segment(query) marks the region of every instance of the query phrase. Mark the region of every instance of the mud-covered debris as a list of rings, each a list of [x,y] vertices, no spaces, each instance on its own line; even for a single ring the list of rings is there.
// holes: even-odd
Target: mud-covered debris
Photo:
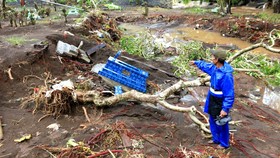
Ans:
[[[63,41],[58,41],[56,51],[58,54],[59,55],[65,57],[76,58],[81,60],[86,63],[90,63],[91,60],[90,59],[87,55],[86,52],[73,45],[71,45],[67,43],[61,42]]]
[[[60,128],[60,124],[54,123],[52,124],[51,124],[48,126],[46,127],[49,129],[53,129],[51,130],[56,131]]]
[[[106,45],[105,43],[100,43],[102,44],[98,44],[98,45],[93,47],[90,49],[86,51],[86,53],[89,57],[90,59],[90,56],[99,50],[107,46]]]
[[[84,21],[82,25],[84,27],[89,31],[94,31],[99,30],[97,31],[103,34],[109,34],[109,36],[110,40],[115,41],[119,40],[121,36],[121,31],[117,28],[117,24],[115,20],[110,18],[110,17],[105,14],[95,15],[97,14],[91,13]]]
[[[80,144],[76,143],[75,139],[72,138],[68,140],[66,145],[68,146],[66,147],[74,147],[79,145]]]

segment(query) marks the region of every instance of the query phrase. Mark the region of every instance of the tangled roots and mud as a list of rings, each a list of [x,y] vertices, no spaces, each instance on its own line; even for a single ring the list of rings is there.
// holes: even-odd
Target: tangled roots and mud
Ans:
[[[93,33],[94,32],[103,34],[104,38],[110,41],[117,41],[120,39],[121,35],[121,31],[117,28],[117,24],[115,19],[110,18],[108,15],[104,14],[97,14],[92,12],[92,13],[87,16],[83,23],[83,27],[85,27],[85,28]],[[96,39],[96,36],[92,36],[94,37],[89,37],[91,40],[92,38]]]
[[[21,104],[22,108],[26,106],[29,102],[34,102],[35,106],[33,110],[33,114],[37,111],[41,111],[47,115],[52,115],[50,116],[58,117],[62,114],[68,114],[72,112],[74,107],[77,103],[75,102],[73,97],[72,90],[66,89],[65,88],[61,91],[62,90],[55,90],[51,92],[51,96],[50,97],[46,97],[46,87],[41,87],[31,96],[25,99]]]
[[[43,111],[44,113],[54,115],[52,116],[57,117],[61,115],[62,114],[68,114],[72,112],[72,108],[76,105],[72,96],[72,91],[67,89],[68,90],[59,91],[61,90],[56,90],[51,93],[51,97],[45,98],[44,101]]]

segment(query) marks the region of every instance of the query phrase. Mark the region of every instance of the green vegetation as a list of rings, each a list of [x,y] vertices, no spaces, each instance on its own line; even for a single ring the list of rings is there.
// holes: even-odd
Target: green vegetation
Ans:
[[[57,3],[63,4],[67,4],[67,0],[57,0]]]
[[[182,45],[180,46],[182,47],[178,48],[178,52],[179,56],[172,62],[172,65],[176,67],[178,69],[175,71],[175,75],[177,76],[181,76],[189,73],[194,74],[194,67],[189,64],[190,61],[193,60],[205,59],[210,58],[209,54],[210,54],[209,52],[204,50],[201,42],[197,42],[193,41],[195,42],[191,42],[186,45]]]
[[[256,17],[268,22],[274,23],[277,24],[275,23],[280,23],[280,14],[272,13],[265,12],[261,12],[257,14]],[[252,14],[250,13],[234,13],[233,11],[233,16],[238,17],[250,16]]]
[[[233,67],[247,69],[258,69],[261,71],[259,72],[247,72],[248,75],[258,78],[265,78],[266,81],[271,85],[275,86],[279,86],[280,84],[280,62],[278,61],[273,61],[268,58],[264,55],[257,55],[245,54],[235,59],[232,63]]]
[[[233,0],[231,1],[232,5],[236,5],[242,0]]]
[[[6,41],[11,44],[14,45],[23,45],[27,40],[25,38],[21,37],[12,36],[7,38],[6,37]]]
[[[183,0],[181,1],[185,4],[188,4],[191,0]]]
[[[253,72],[247,72],[248,75],[258,78],[262,78],[266,80],[269,84],[275,86],[280,84],[280,61],[273,61],[269,59],[263,55],[256,55],[244,54],[235,60],[231,63],[234,68],[251,69],[256,69],[260,72],[251,71]],[[141,36],[125,36],[121,38],[120,43],[121,48],[129,53],[134,55],[141,56],[147,59],[153,59],[158,56],[165,52],[162,46],[154,42],[156,40],[149,33]],[[171,64],[176,67],[175,75],[180,77],[189,74],[195,74],[195,71],[194,67],[189,65],[189,61],[193,60],[206,59],[210,59],[210,55],[209,51],[204,49],[201,42],[197,42],[193,41],[185,45],[181,45],[180,47],[176,48],[179,55]]]
[[[131,54],[141,56],[147,59],[150,59],[155,58],[155,57],[163,52],[163,50],[162,46],[154,42],[154,40],[153,36],[149,33],[141,33],[141,35],[129,36],[123,36],[120,40],[120,44],[121,48]]]
[[[194,7],[190,8],[187,8],[185,11],[190,14],[205,14],[210,12],[210,10],[198,7]]]
[[[274,23],[280,23],[280,14],[273,13],[269,13],[264,12],[260,13],[259,12],[258,17],[261,18],[263,20]]]
[[[17,0],[6,0],[6,3],[10,3],[17,2]]]
[[[110,10],[119,10],[123,9],[119,6],[112,3],[107,4],[103,5],[108,8]]]

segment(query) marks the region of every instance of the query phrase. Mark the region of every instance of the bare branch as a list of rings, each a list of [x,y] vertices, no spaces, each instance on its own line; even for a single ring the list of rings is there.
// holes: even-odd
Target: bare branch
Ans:
[[[272,43],[271,45],[268,45],[263,42],[263,41],[261,42],[248,47],[241,50],[234,55],[230,57],[227,61],[229,63],[230,63],[235,59],[245,53],[249,51],[257,48],[262,47],[272,52],[276,53],[280,53],[280,49],[273,48],[273,47],[275,44],[275,40],[280,38],[272,37],[274,35],[271,33],[278,30],[274,29],[269,33],[269,37]]]

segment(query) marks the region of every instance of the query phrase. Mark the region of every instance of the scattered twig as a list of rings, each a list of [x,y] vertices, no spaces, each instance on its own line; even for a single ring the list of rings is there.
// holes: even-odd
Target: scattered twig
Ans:
[[[8,75],[9,79],[12,80],[14,79],[11,73],[11,66],[9,66],[8,70],[5,70],[5,71]]]
[[[38,119],[38,123],[39,122],[43,119],[47,117],[53,115],[51,114],[47,114]]]
[[[230,121],[229,124],[233,125],[237,125],[243,122],[244,121],[240,120],[238,121]]]
[[[0,156],[0,158],[3,158],[11,155],[13,153],[10,153]]]
[[[250,146],[257,152],[266,156],[271,157],[268,153],[263,152],[257,149],[253,143],[249,141],[240,139],[236,140],[240,142],[244,142],[248,144],[250,145],[248,146]],[[243,144],[242,144],[243,146],[245,145]]]
[[[96,143],[102,139],[100,137],[105,133],[111,131],[109,130],[102,130],[102,131],[98,133],[98,134],[93,137],[88,140],[90,141],[87,141],[87,144],[91,145]]]
[[[13,120],[11,121],[15,124],[19,124],[24,118],[23,116],[21,119],[17,120]]]
[[[141,138],[153,145],[164,150],[168,153],[171,152],[169,150],[152,142],[147,139],[141,134],[139,132],[134,126],[130,126]]]
[[[56,156],[51,153],[51,152],[47,150],[42,148],[42,150],[44,150],[48,153],[54,158],[56,158]]]
[[[111,154],[112,158],[115,158],[115,155],[110,151],[112,150],[108,149],[109,153]]]
[[[23,83],[26,83],[29,78],[36,78],[40,80],[44,80],[43,79],[35,75],[27,75],[23,77]]]
[[[89,123],[91,122],[89,116],[88,116],[86,108],[83,106],[82,109],[83,107],[84,114],[86,118]]]
[[[122,150],[110,150],[110,152],[108,151],[99,152],[92,155],[87,158],[93,158],[108,154],[109,153],[119,153],[124,151]]]
[[[47,75],[44,81],[44,83],[47,89],[48,85],[47,87],[47,81],[50,77],[51,79],[51,73],[50,72],[46,72],[46,76]]]
[[[0,140],[4,139],[3,138],[3,134],[2,123],[2,116],[0,116]]]

